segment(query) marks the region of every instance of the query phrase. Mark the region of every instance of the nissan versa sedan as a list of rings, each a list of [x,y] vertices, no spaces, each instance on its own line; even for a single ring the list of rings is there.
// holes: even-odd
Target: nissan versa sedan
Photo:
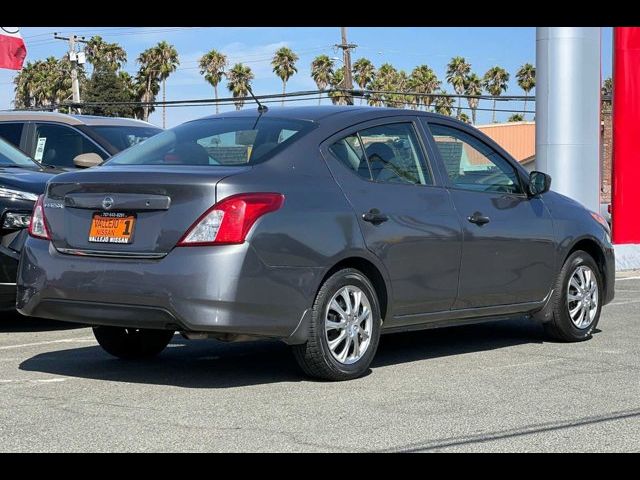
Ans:
[[[376,352],[381,334],[527,315],[543,324],[551,337],[568,342],[589,339],[597,324],[602,309],[614,296],[614,255],[607,222],[575,201],[549,190],[551,178],[540,172],[527,173],[508,153],[476,129],[451,118],[425,112],[365,107],[320,106],[234,112],[191,121],[161,133],[111,158],[101,167],[59,175],[50,181],[45,194],[38,199],[20,264],[17,306],[22,314],[92,325],[98,343],[110,354],[125,359],[149,358],[163,351],[177,330],[188,339],[210,337],[228,342],[272,337],[290,344],[301,367],[308,375],[333,380],[353,379],[366,372]]]
[[[0,310],[15,309],[16,281],[19,253],[26,236],[26,232],[35,203],[39,195],[44,192],[47,181],[61,171],[50,168],[44,168],[5,141],[0,138]]]

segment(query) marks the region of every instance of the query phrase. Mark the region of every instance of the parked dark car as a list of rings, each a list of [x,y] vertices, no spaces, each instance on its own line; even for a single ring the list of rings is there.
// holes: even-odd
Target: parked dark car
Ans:
[[[90,167],[101,163],[108,158],[162,131],[163,130],[147,122],[125,118],[78,115],[71,115],[54,112],[13,111],[15,112],[0,112],[0,136],[43,165],[53,166],[67,170]]]
[[[46,183],[51,177],[61,171],[43,167],[0,138],[0,310],[15,309],[16,280],[19,252],[27,234],[26,230],[28,226],[33,208],[38,196],[44,192]]]
[[[116,156],[99,168],[62,174],[51,181],[36,206],[19,273],[18,309],[23,314],[93,325],[96,338],[105,351],[122,358],[151,357],[164,349],[177,330],[188,338],[210,337],[231,341],[269,337],[292,344],[296,358],[308,375],[334,380],[351,379],[366,372],[375,354],[380,334],[529,315],[543,322],[548,333],[559,340],[576,341],[590,338],[603,308],[614,296],[614,254],[606,221],[580,204],[549,189],[551,178],[540,172],[527,173],[511,156],[486,136],[466,124],[435,114],[395,109],[326,106],[273,109],[265,113],[248,110],[192,121],[164,132]]]

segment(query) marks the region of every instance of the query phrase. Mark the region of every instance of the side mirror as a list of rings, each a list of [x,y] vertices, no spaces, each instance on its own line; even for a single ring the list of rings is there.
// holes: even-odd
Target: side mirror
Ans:
[[[547,174],[538,171],[534,171],[530,173],[529,180],[529,192],[531,196],[535,196],[549,191],[551,184],[551,177]]]
[[[79,168],[88,168],[96,166],[102,164],[103,160],[98,154],[94,153],[86,153],[76,156],[73,160],[74,165]]]

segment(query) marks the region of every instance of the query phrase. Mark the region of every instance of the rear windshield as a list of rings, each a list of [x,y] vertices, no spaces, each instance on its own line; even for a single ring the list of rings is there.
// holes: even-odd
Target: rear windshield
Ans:
[[[137,144],[163,131],[158,128],[149,127],[127,126],[91,126],[90,128],[106,140],[119,152]]]
[[[111,165],[204,165],[227,166],[250,165],[260,163],[312,128],[313,122],[274,118],[235,118],[231,119],[213,118],[189,122],[161,133],[140,144],[112,157],[106,164]]]
[[[34,168],[38,165],[29,157],[16,148],[14,147],[4,140],[0,139],[0,167],[19,167]]]

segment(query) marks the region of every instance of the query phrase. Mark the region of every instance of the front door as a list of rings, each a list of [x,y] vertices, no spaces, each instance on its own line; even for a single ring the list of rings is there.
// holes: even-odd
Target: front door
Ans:
[[[529,197],[513,163],[486,142],[480,136],[449,124],[430,123],[429,127],[449,180],[449,191],[463,228],[463,243],[458,296],[453,309],[463,309],[541,301],[549,291],[554,277],[554,240],[552,218],[541,197]]]
[[[426,151],[420,139],[413,117],[396,117],[384,121],[368,122],[331,138],[323,144],[323,152],[332,173],[357,215],[366,245],[384,264],[391,280],[394,317],[447,310],[452,306],[456,296],[461,246],[460,224],[446,189],[435,181]]]

